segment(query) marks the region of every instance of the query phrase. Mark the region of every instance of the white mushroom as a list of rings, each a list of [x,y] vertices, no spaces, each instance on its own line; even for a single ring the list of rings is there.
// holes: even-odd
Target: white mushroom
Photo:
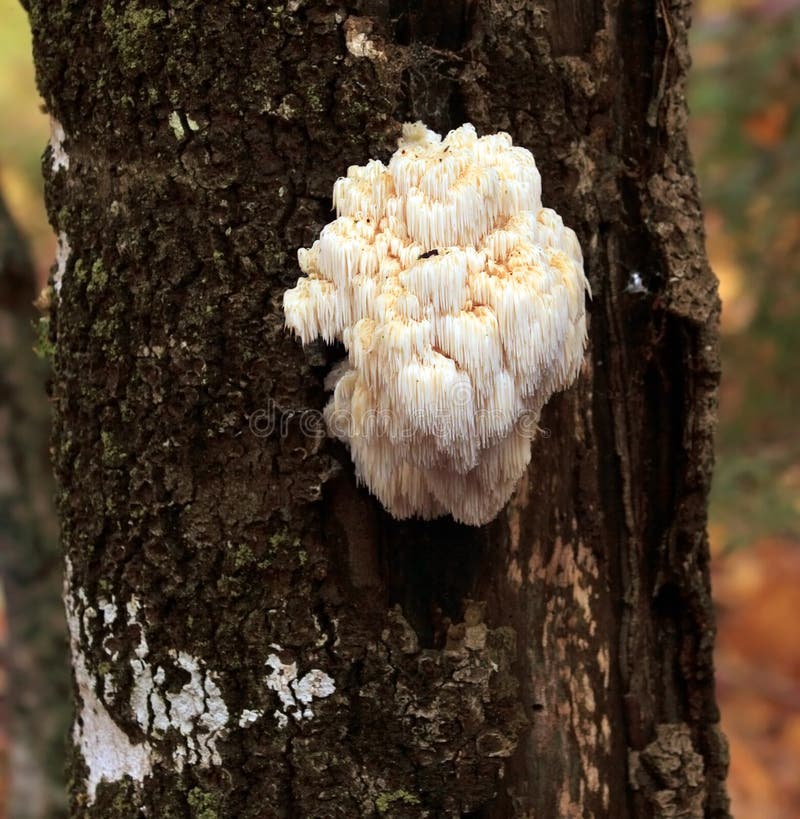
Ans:
[[[500,512],[527,466],[539,412],[552,394],[569,386],[579,374],[586,342],[585,294],[588,290],[578,239],[555,212],[541,206],[541,181],[532,155],[503,132],[479,138],[470,123],[452,131],[443,139],[420,123],[406,124],[388,167],[373,159],[364,166],[353,166],[335,183],[333,196],[338,218],[325,227],[313,247],[297,251],[303,278],[283,296],[286,322],[305,344],[317,337],[343,341],[349,357],[332,371],[327,383],[334,393],[324,413],[329,432],[349,445],[357,476],[393,516],[430,518],[448,514],[471,526],[487,523]]]

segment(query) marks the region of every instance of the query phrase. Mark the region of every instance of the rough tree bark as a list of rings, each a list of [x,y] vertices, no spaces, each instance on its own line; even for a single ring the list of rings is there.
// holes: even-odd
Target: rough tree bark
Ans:
[[[312,817],[399,816],[578,817],[726,817],[726,754],[713,695],[712,625],[705,526],[718,372],[716,283],[704,259],[700,209],[685,138],[688,2],[474,0],[326,2],[94,2],[29,0],[40,89],[59,127],[45,159],[49,213],[63,242],[61,289],[53,307],[55,447],[77,698],[71,799],[75,817]],[[529,473],[501,518],[485,528],[391,520],[355,482],[347,453],[316,435],[308,410],[323,407],[323,373],[341,351],[304,351],[284,332],[280,297],[298,274],[295,256],[330,218],[331,185],[349,164],[390,155],[401,122],[420,118],[439,131],[471,120],[481,133],[504,129],[538,158],[547,202],[580,236],[592,285],[590,346],[581,383],[547,407]]]

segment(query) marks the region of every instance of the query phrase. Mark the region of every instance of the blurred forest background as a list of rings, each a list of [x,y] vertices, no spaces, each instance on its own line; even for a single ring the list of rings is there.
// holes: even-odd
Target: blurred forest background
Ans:
[[[707,246],[723,298],[723,366],[717,465],[710,510],[714,592],[718,610],[717,676],[723,726],[731,747],[730,791],[736,819],[795,819],[800,816],[800,546],[800,365],[800,82],[800,0],[698,0],[692,36],[694,63],[689,92],[692,144],[706,209]],[[46,357],[36,334],[40,321],[31,302],[45,284],[56,246],[42,202],[40,159],[50,133],[35,86],[27,18],[16,0],[0,0],[0,571],[0,819],[54,819],[65,814],[61,791],[63,742],[69,721],[69,686],[62,615],[49,604],[59,587],[59,562],[47,454]],[[9,771],[17,776],[11,805]],[[7,607],[15,615],[9,633]]]

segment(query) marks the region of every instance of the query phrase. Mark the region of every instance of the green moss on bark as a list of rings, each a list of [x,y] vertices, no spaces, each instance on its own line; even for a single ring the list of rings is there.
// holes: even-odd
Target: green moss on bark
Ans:
[[[103,25],[118,55],[120,67],[127,73],[136,74],[152,68],[152,60],[149,56],[152,52],[152,44],[158,41],[158,29],[167,19],[167,13],[162,9],[145,6],[135,2],[122,4],[111,2],[104,4],[101,17]]]

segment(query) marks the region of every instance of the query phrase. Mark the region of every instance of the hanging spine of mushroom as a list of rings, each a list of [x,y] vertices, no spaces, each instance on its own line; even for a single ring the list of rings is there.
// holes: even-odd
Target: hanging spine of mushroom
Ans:
[[[303,277],[284,295],[285,322],[305,344],[320,336],[325,342],[342,341],[349,356],[333,368],[326,384],[334,393],[324,412],[328,432],[349,445],[357,476],[395,518],[433,518],[447,514],[469,525],[485,525],[501,511],[527,467],[541,409],[552,394],[569,386],[580,373],[586,341],[585,294],[588,290],[578,240],[555,211],[541,207],[541,179],[532,155],[503,132],[478,138],[473,125],[465,124],[443,138],[420,123],[407,124],[388,165],[372,159],[364,166],[351,166],[332,191],[337,218],[325,227],[311,248],[297,251]]]

